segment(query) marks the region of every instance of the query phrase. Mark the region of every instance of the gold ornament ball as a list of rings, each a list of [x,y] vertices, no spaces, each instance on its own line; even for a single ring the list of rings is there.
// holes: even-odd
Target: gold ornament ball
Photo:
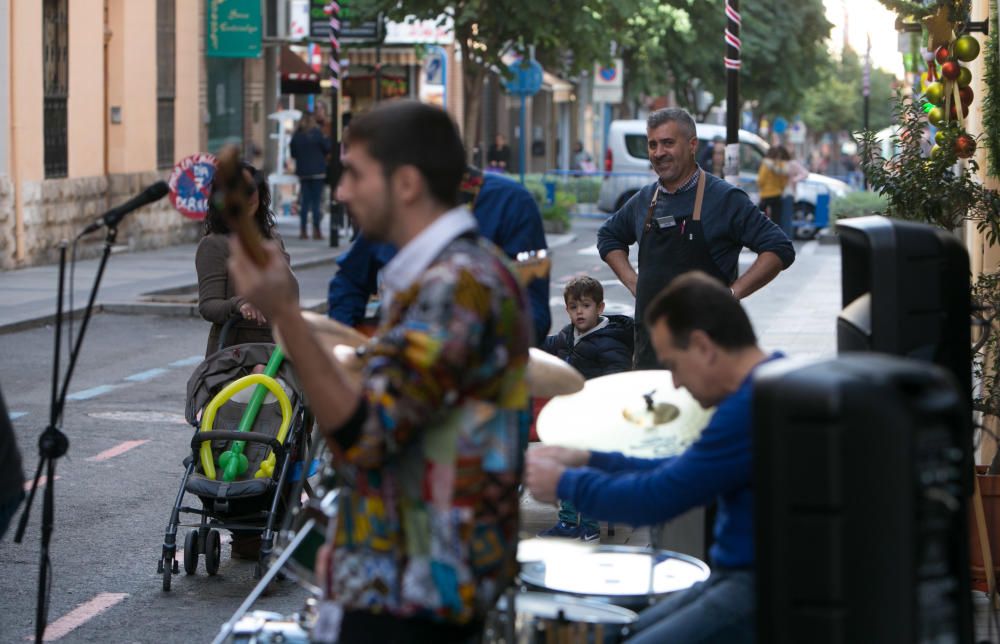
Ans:
[[[934,107],[928,114],[927,118],[930,123],[936,126],[940,124],[944,119],[945,113],[942,107]]]
[[[965,67],[961,67],[956,81],[959,87],[965,87],[970,85],[972,80],[972,74],[969,69]]]
[[[935,142],[938,146],[944,144],[947,136],[944,129],[939,129],[935,135]]]
[[[944,87],[942,83],[934,82],[926,86],[924,93],[927,101],[934,105],[939,106],[944,102]]]
[[[960,60],[966,62],[974,60],[980,54],[980,45],[977,39],[969,35],[963,35],[956,40],[953,46],[953,52],[955,57]]]

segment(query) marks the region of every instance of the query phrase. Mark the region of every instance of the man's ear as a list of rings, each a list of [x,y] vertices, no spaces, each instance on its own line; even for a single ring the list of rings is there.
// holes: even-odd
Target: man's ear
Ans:
[[[418,169],[414,166],[410,165],[404,165],[397,168],[390,178],[390,185],[391,193],[395,199],[402,203],[411,203],[419,198],[425,188],[424,184],[424,180]]]
[[[716,355],[716,346],[707,333],[699,329],[695,329],[690,332],[689,337],[689,347],[700,355],[705,357],[709,361],[714,360]]]

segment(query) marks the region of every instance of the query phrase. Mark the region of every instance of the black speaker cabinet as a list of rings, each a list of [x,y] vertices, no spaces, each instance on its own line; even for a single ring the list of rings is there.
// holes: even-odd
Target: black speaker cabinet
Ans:
[[[963,481],[968,436],[967,407],[951,373],[924,362],[885,355],[857,353],[819,362],[784,361],[762,367],[756,376],[754,400],[755,526],[758,596],[758,641],[767,644],[942,643],[972,643],[972,610],[968,559],[967,504]]]

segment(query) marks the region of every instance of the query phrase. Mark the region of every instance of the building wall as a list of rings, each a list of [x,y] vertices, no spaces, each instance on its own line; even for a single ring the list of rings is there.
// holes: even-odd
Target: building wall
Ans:
[[[10,114],[9,110],[10,104],[10,73],[9,58],[10,52],[9,39],[10,29],[9,18],[10,0],[0,0],[0,34],[4,34],[4,38],[0,45],[0,178],[9,173],[10,137]]]
[[[43,116],[42,2],[38,0],[13,0],[11,20],[11,50],[10,63],[12,102],[11,124],[13,153],[10,162],[19,180],[41,180],[44,175]]]
[[[176,0],[176,44],[177,60],[174,103],[175,127],[174,158],[180,159],[203,150],[202,135],[203,117],[200,98],[203,69],[202,63],[204,42],[203,0]]]
[[[108,83],[109,105],[121,107],[121,123],[109,124],[109,170],[112,174],[139,172],[156,167],[156,43],[156,0],[110,0],[111,39],[109,43],[109,74]]]
[[[72,0],[69,4],[69,79],[67,107],[68,117],[68,178],[97,176],[104,173],[104,141],[105,137],[104,92],[104,4],[103,0]]]

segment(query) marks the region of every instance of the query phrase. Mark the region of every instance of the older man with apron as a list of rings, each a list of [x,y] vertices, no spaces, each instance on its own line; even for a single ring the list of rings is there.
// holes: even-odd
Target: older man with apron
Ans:
[[[678,108],[667,108],[650,113],[647,121],[649,159],[659,180],[644,187],[604,224],[598,232],[598,249],[602,258],[635,297],[635,344],[634,365],[636,369],[659,369],[642,317],[646,305],[677,276],[692,270],[702,270],[730,287],[737,298],[745,297],[767,284],[794,261],[794,249],[786,235],[764,215],[742,190],[700,169],[695,161],[698,142],[695,123],[687,112]],[[739,254],[745,246],[759,255],[743,275],[738,277]],[[636,242],[638,246],[638,274],[629,261],[628,248]]]

